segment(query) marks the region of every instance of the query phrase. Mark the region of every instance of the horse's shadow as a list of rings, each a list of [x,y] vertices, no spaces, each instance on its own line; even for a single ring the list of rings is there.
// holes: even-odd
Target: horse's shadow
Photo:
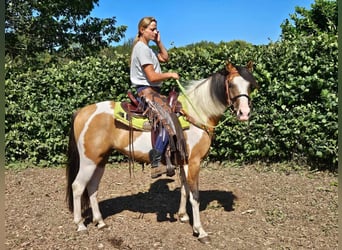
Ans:
[[[180,188],[170,191],[167,183],[174,182],[174,179],[159,179],[151,184],[150,188],[147,192],[134,194],[133,195],[123,196],[112,198],[102,201],[99,204],[103,219],[121,212],[127,210],[143,214],[148,213],[157,213],[157,221],[161,222],[164,221],[168,221],[173,222],[177,220],[175,217],[179,209],[180,197]],[[211,190],[207,191],[199,191],[200,203],[200,211],[205,210],[208,206],[213,206],[216,208],[223,207],[225,211],[233,211],[233,207],[236,196],[231,192],[215,190]],[[192,223],[192,210],[188,200],[187,205],[187,212],[190,217],[190,223]],[[84,212],[89,217],[86,221],[87,224],[91,222],[90,209]]]

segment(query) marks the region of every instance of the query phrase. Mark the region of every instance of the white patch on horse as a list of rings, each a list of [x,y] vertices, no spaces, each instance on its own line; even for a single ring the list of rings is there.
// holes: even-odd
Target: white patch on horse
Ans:
[[[112,102],[108,101],[103,101],[105,102],[100,102],[96,104],[97,108],[94,114],[97,115],[95,114],[103,113],[107,113],[111,115],[114,115],[114,111],[110,104]]]
[[[183,166],[186,179],[188,176],[188,165],[187,164]]]
[[[151,137],[151,133],[149,132],[144,132],[138,137],[137,137],[133,144],[133,147],[135,151],[138,151],[144,153],[148,153],[152,148]],[[131,150],[130,149],[130,146],[129,145],[125,148],[123,148],[127,151]]]
[[[250,83],[240,76],[234,78],[233,82],[238,89],[239,95],[244,95],[239,97],[239,106],[237,110],[236,111],[238,120],[243,121],[247,121],[249,118],[250,111],[248,95],[248,91],[250,84]]]
[[[187,140],[187,144],[189,145],[190,152],[187,153],[190,155],[193,148],[196,144],[198,144],[203,134],[206,133],[205,131],[191,124],[189,130],[186,130],[185,132]]]
[[[248,91],[250,83],[243,78],[244,77],[238,76],[236,77],[235,77],[233,81],[234,85],[238,88],[239,95],[248,95]],[[247,105],[248,107],[248,101],[249,101],[247,97],[246,96],[242,96],[241,98],[240,96],[240,105]]]

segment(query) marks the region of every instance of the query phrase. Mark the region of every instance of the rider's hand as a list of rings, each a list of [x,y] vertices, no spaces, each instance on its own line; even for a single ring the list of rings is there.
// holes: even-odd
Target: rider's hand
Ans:
[[[160,33],[158,30],[157,33],[155,37],[154,41],[157,45],[161,40]]]
[[[179,77],[178,73],[172,72],[171,73],[171,78],[174,79],[178,80],[179,78]]]

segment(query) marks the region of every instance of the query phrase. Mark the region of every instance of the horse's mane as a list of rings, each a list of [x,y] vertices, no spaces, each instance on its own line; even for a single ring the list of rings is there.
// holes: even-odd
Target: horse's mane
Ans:
[[[194,116],[198,116],[198,114],[201,114],[201,120],[206,120],[210,117],[214,116],[217,117],[222,115],[226,108],[227,104],[227,97],[225,87],[225,80],[228,73],[227,70],[223,69],[214,73],[207,78],[198,80],[193,80],[188,82],[186,89],[186,93],[192,102],[192,105],[196,108]]]

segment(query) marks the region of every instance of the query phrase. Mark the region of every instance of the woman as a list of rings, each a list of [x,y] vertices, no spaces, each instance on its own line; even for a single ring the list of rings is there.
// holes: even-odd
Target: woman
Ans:
[[[133,87],[134,85],[137,89],[138,96],[148,103],[157,104],[155,106],[168,110],[165,96],[160,95],[160,88],[164,80],[173,79],[179,79],[179,74],[172,72],[167,72],[163,73],[160,66],[160,62],[168,62],[168,53],[161,40],[160,32],[157,29],[157,21],[152,17],[143,17],[138,24],[138,33],[134,41],[131,59],[130,77]],[[168,127],[164,128],[164,126],[159,129],[159,132],[154,147],[149,153],[152,168],[151,175],[152,178],[158,178],[162,173],[162,169],[159,170],[159,164],[163,154],[169,141],[169,135],[170,131]],[[149,46],[150,41],[154,41],[160,51],[157,52],[153,51]],[[165,117],[160,118],[163,120],[168,119]],[[166,112],[159,112],[159,115]],[[166,129],[169,130],[167,133]]]

